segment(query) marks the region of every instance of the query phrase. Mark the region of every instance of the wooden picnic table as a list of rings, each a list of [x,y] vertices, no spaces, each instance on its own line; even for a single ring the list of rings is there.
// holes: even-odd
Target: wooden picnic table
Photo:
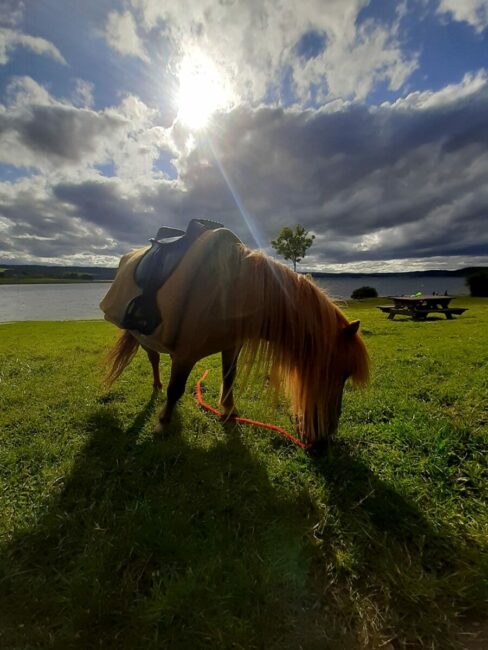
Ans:
[[[390,298],[394,304],[379,306],[380,310],[388,314],[388,319],[393,320],[396,315],[406,316],[416,320],[425,320],[430,313],[444,314],[447,319],[452,319],[452,315],[461,315],[467,309],[463,308],[450,308],[449,304],[453,297],[448,295],[424,294],[420,294],[413,296],[391,296]]]

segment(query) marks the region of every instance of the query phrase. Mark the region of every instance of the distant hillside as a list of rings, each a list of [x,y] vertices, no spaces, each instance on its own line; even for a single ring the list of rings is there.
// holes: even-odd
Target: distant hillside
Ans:
[[[13,279],[32,280],[45,278],[61,280],[100,281],[111,281],[115,276],[117,268],[93,267],[63,266],[35,265],[22,265],[0,264],[0,279],[6,280]]]
[[[32,280],[51,279],[59,281],[109,281],[114,279],[117,268],[97,267],[65,266],[0,264],[0,281],[7,282],[11,279],[13,281],[23,281],[28,282]],[[350,273],[310,272],[313,277],[320,278],[380,278],[391,278],[396,276],[407,277],[463,277],[475,271],[483,269],[488,270],[488,267],[468,267],[452,271],[444,270],[432,270],[396,273],[386,272],[364,273]]]
[[[449,270],[434,270],[403,272],[379,272],[365,273],[351,272],[339,273],[309,272],[313,277],[326,278],[361,278],[366,276],[370,278],[390,278],[395,276],[410,277],[464,277],[476,271],[483,270],[488,270],[488,267],[467,267],[465,268],[451,271]]]

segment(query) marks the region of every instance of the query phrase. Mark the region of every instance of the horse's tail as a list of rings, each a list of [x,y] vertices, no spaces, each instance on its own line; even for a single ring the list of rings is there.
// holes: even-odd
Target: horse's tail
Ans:
[[[119,337],[116,343],[106,356],[106,363],[111,366],[105,378],[105,383],[109,388],[132,360],[136,353],[139,347],[139,343],[129,331],[125,330]]]

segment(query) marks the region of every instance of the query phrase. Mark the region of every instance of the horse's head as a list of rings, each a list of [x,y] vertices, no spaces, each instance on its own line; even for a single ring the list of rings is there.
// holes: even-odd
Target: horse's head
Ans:
[[[331,437],[337,429],[341,411],[344,386],[349,377],[356,384],[366,383],[368,375],[368,356],[359,332],[359,321],[349,322],[339,308],[310,278],[297,274],[260,253],[243,250],[245,256],[240,268],[244,279],[239,295],[241,313],[251,314],[245,319],[241,339],[245,340],[244,357],[249,367],[255,363],[269,376],[276,390],[284,388],[290,401],[298,432],[305,441],[313,445]]]
[[[368,382],[369,370],[368,355],[363,341],[358,332],[360,321],[357,320],[349,323],[341,322],[337,329],[336,343],[331,351],[328,370],[325,383],[321,397],[317,401],[312,429],[315,434],[314,438],[311,442],[313,447],[321,441],[330,439],[337,431],[342,409],[343,394],[346,382],[350,378],[357,385],[364,385]]]

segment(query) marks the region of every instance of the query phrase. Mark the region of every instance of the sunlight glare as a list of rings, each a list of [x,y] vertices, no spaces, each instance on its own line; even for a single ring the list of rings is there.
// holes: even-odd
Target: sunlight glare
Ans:
[[[182,61],[179,73],[179,90],[177,98],[178,118],[186,127],[195,130],[203,129],[207,124],[210,118],[216,111],[230,107],[232,103],[232,94],[225,78],[215,65],[207,56],[200,52],[194,52],[190,55],[186,55]]]

